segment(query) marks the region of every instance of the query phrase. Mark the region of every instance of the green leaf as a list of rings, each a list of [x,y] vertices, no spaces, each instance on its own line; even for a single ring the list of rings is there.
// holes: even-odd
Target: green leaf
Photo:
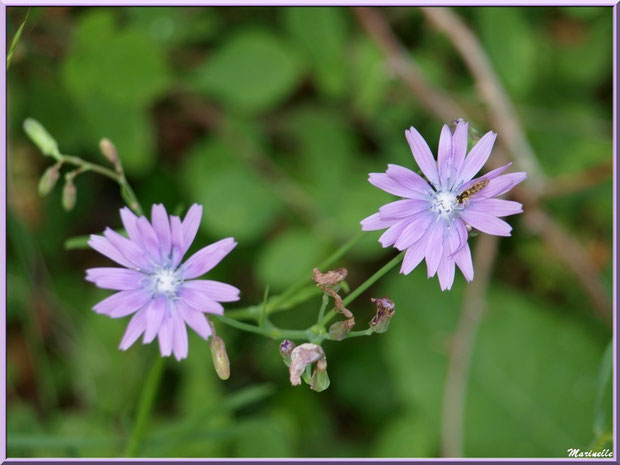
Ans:
[[[505,85],[514,95],[521,96],[529,92],[537,77],[536,71],[537,52],[539,45],[537,37],[537,31],[532,29],[522,10],[518,8],[502,7],[486,7],[477,9],[481,38],[485,48],[488,53],[496,71]]]
[[[15,52],[18,44],[21,38],[22,33],[25,25],[27,21],[30,10],[28,10],[25,17],[14,36],[7,54],[6,63],[6,69],[8,70],[12,61]]]
[[[594,423],[594,434],[598,437],[608,432],[612,431],[613,413],[613,339],[608,345],[601,361],[598,379],[598,390],[596,398],[596,405]]]
[[[187,160],[182,172],[182,179],[190,198],[204,206],[202,228],[212,236],[217,238],[233,236],[239,241],[254,241],[264,234],[280,211],[281,203],[268,186],[236,158],[235,153],[226,145],[219,141],[200,144],[187,156]]]
[[[312,64],[312,69],[317,85],[322,92],[329,96],[343,96],[347,90],[347,73],[348,65],[345,50],[347,35],[347,20],[346,11],[340,8],[326,7],[309,7],[304,8],[286,8],[282,9],[285,25],[293,38],[305,51],[308,55]]]
[[[274,291],[280,291],[305,276],[311,276],[313,267],[317,265],[326,253],[323,243],[311,233],[304,229],[288,230],[272,240],[263,247],[258,258],[257,267],[257,277],[265,284],[269,284]]]
[[[192,80],[197,89],[242,113],[253,114],[269,110],[286,98],[296,87],[301,76],[301,63],[294,50],[281,38],[268,31],[242,30],[231,37],[202,64],[194,73]]]
[[[479,329],[470,369],[465,410],[465,456],[562,457],[569,447],[585,447],[591,440],[597,369],[602,349],[593,321],[584,325],[584,320],[542,301],[534,300],[507,289],[491,287],[486,306],[486,313]],[[461,305],[462,276],[457,276],[455,285],[450,292],[441,292],[435,280],[426,281],[426,269],[418,269],[406,278],[394,279],[387,288],[387,293],[396,303],[397,312],[388,332],[382,339],[399,394],[408,407],[426,418],[428,427],[438,442],[445,377],[447,343],[455,328]]]

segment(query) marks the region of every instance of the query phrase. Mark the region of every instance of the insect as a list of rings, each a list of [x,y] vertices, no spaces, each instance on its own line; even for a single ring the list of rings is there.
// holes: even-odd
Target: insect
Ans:
[[[474,184],[468,189],[464,191],[456,197],[457,203],[462,204],[489,184],[489,179],[484,179],[479,181]]]

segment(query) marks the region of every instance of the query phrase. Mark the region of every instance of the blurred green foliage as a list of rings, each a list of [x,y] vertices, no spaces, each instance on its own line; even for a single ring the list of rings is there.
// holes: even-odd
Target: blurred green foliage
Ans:
[[[9,147],[8,290],[8,456],[115,456],[122,454],[131,428],[137,394],[156,346],[137,345],[126,353],[116,350],[126,322],[93,314],[89,308],[107,293],[83,281],[84,269],[107,262],[92,251],[63,251],[66,238],[120,226],[118,187],[90,173],[77,178],[78,198],[74,212],[61,211],[59,188],[41,200],[36,185],[47,164],[20,129],[26,116],[42,121],[65,152],[104,163],[97,149],[99,138],[108,137],[115,143],[142,204],[161,202],[177,213],[196,201],[205,207],[196,247],[232,235],[240,245],[211,275],[242,288],[242,306],[260,302],[266,285],[276,294],[311,271],[312,267],[359,230],[359,222],[392,197],[367,184],[367,173],[383,171],[387,162],[415,167],[402,131],[414,124],[435,149],[442,122],[427,113],[386,64],[381,52],[345,8],[69,8],[31,8],[8,74]],[[325,344],[332,386],[320,395],[302,387],[291,388],[275,342],[222,327],[232,365],[232,377],[226,384],[215,377],[207,344],[192,333],[188,360],[169,363],[142,451],[149,456],[215,456],[434,457],[440,454],[440,421],[448,346],[462,306],[464,279],[458,274],[453,291],[442,293],[420,268],[405,278],[394,271],[351,306],[361,330],[374,313],[367,298],[387,294],[396,302],[397,312],[387,334]],[[568,269],[515,217],[513,238],[502,240],[473,357],[465,408],[465,453],[469,456],[564,457],[568,448],[599,447],[609,441],[611,402],[611,329],[594,316],[593,305]],[[610,160],[612,152],[612,8],[456,8],[480,39],[518,111],[539,160],[550,180],[583,173]],[[472,80],[449,41],[428,26],[416,8],[383,9],[395,32],[427,77],[475,115],[483,115]],[[546,199],[543,206],[583,244],[612,294],[612,176],[587,189]],[[377,243],[378,233],[369,233],[338,266],[348,266],[350,285],[358,285],[392,256]],[[319,298],[276,316],[278,325],[303,328],[315,320]],[[26,8],[8,8],[8,35],[13,38],[25,18]],[[295,196],[273,180],[273,167],[296,187]],[[483,120],[474,122],[483,133],[490,128]]]

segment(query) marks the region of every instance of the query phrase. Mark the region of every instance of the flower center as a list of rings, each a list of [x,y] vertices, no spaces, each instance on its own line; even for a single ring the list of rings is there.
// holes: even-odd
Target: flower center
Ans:
[[[161,294],[165,294],[169,296],[174,296],[181,282],[181,280],[177,272],[173,269],[162,268],[155,271],[152,276],[152,286],[155,293]]]
[[[449,218],[453,216],[455,211],[457,207],[457,197],[455,193],[448,191],[441,191],[436,193],[433,203],[432,209],[443,218]]]

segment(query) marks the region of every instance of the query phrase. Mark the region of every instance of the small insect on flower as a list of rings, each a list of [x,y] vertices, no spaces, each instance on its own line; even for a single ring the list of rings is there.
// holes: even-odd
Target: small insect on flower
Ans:
[[[488,185],[489,181],[488,179],[483,179],[473,185],[468,189],[464,191],[456,197],[457,203],[464,204],[470,197],[479,192],[483,189]]]
[[[126,350],[143,334],[143,343],[151,343],[157,336],[162,357],[173,354],[178,361],[187,357],[188,349],[187,325],[206,341],[213,332],[204,313],[222,315],[225,310],[220,302],[230,302],[239,300],[239,290],[232,285],[212,280],[195,279],[213,269],[236,245],[234,238],[226,238],[199,250],[181,265],[182,259],[196,236],[202,215],[202,207],[196,204],[192,205],[183,221],[177,216],[168,216],[163,204],[152,206],[151,223],[143,216],[138,218],[126,207],[120,211],[122,221],[129,238],[124,236],[109,228],[104,231],[103,236],[92,235],[88,244],[94,249],[123,267],[94,268],[87,270],[86,279],[102,288],[120,291],[93,306],[94,311],[116,318],[133,315],[120,344],[120,350]]]
[[[522,213],[522,205],[517,202],[495,198],[509,191],[527,177],[525,172],[502,174],[511,163],[473,179],[476,174],[488,160],[497,135],[490,131],[481,138],[467,154],[468,136],[468,123],[460,119],[455,121],[453,133],[447,125],[443,126],[440,136],[436,161],[426,142],[413,126],[405,134],[416,163],[426,178],[405,167],[389,164],[386,173],[371,173],[368,178],[371,184],[402,199],[383,206],[376,213],[361,221],[363,231],[387,229],[379,240],[383,247],[393,246],[399,250],[406,250],[400,272],[407,275],[425,259],[429,278],[437,274],[442,290],[450,289],[454,280],[456,264],[468,282],[475,276],[468,241],[468,230],[472,228],[493,235],[510,236],[511,226],[499,217]]]

